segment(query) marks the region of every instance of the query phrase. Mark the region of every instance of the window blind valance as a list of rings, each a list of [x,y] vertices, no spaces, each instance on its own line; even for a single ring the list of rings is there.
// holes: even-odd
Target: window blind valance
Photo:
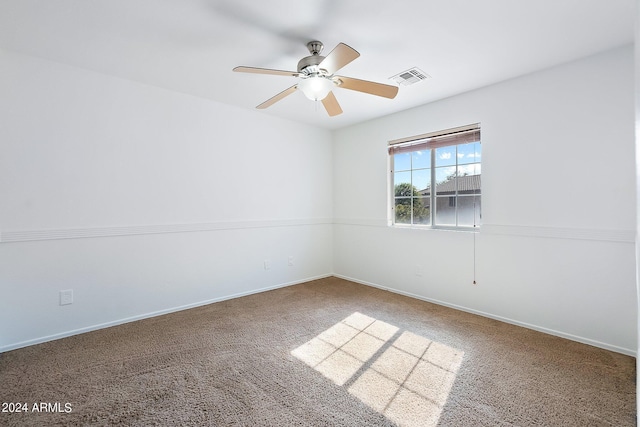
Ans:
[[[426,134],[395,140],[389,142],[389,154],[395,154],[424,150],[473,142],[480,141],[480,127],[478,123],[472,125],[464,126]]]

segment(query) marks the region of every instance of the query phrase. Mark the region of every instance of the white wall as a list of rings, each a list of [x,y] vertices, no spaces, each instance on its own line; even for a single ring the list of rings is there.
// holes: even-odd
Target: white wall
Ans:
[[[636,354],[637,338],[634,238],[635,233],[634,82],[633,48],[628,46],[338,131],[334,136],[334,272],[340,276],[445,304],[629,354]],[[387,226],[388,196],[387,141],[395,139],[477,122],[481,123],[483,146],[483,227],[475,236],[477,285],[472,284],[474,277],[474,233],[391,228]],[[437,77],[423,86],[408,87],[401,90],[429,90],[427,84],[437,85]]]
[[[330,132],[189,96],[7,51],[0,51],[0,346],[0,351],[175,309],[329,275],[332,271],[332,160]],[[64,289],[74,289],[74,304],[60,307],[57,293]],[[265,258],[272,262],[269,271],[263,268]],[[294,266],[288,266],[288,256],[294,256]]]
[[[0,53],[0,351],[142,317],[336,273],[341,276],[631,354],[637,350],[634,232],[636,227],[633,134],[633,51],[627,47],[331,133],[205,100],[6,51]],[[475,235],[477,283],[474,287],[474,233],[387,228],[387,140],[477,122],[481,122],[483,138],[483,229]],[[59,307],[58,291],[73,288],[75,304]],[[271,270],[263,269],[263,260],[271,260]],[[287,266],[287,256],[295,256],[294,266]]]

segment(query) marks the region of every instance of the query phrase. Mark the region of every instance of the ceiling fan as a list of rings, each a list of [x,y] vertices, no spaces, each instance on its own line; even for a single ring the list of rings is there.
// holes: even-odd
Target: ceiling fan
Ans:
[[[399,87],[333,74],[360,56],[358,52],[344,43],[339,43],[326,57],[320,55],[324,46],[320,41],[312,41],[306,44],[310,55],[303,58],[298,62],[297,71],[288,71],[242,66],[235,67],[232,71],[239,72],[288,76],[301,78],[298,83],[279,93],[256,107],[260,109],[265,109],[299,89],[312,101],[321,101],[329,116],[336,116],[343,112],[335,96],[331,90],[336,87],[362,92],[391,99],[397,95]]]

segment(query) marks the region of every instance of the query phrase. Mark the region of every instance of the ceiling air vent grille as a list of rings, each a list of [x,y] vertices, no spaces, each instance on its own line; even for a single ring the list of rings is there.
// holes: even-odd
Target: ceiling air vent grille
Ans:
[[[399,84],[406,86],[411,85],[430,78],[431,77],[418,68],[414,67],[389,78]]]

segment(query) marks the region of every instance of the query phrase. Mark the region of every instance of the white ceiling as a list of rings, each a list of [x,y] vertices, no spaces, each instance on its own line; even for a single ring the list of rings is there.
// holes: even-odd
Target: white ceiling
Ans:
[[[635,0],[386,0],[316,0],[312,1],[254,0],[0,0],[0,47],[249,109],[294,84],[296,78],[231,72],[234,66],[243,65],[296,71],[297,60],[308,54],[305,42],[316,39],[324,42],[326,54],[341,41],[360,51],[360,57],[339,71],[342,75],[392,84],[388,78],[411,67],[418,67],[433,78],[411,86],[401,86],[397,97],[391,100],[337,88],[334,92],[345,113],[330,119],[320,104],[308,100],[300,93],[295,93],[272,106],[263,113],[331,129],[335,129],[402,110],[633,42]]]

